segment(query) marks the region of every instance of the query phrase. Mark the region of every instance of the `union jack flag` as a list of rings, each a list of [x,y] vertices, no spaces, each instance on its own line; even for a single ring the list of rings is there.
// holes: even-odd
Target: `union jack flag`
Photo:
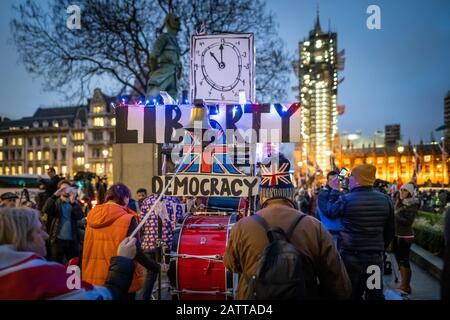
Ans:
[[[270,169],[265,166],[261,166],[261,174],[262,178],[261,183],[261,187],[266,186],[270,187],[278,185],[284,185],[282,184],[290,185],[291,183],[290,179],[289,166],[289,162],[285,162],[280,166],[273,162],[272,161]]]
[[[201,144],[185,144],[183,147],[183,154],[191,153],[186,157],[184,163],[181,164],[180,168],[180,172],[186,173],[207,174],[229,174],[246,175],[235,167],[232,161],[226,144],[219,144],[211,143],[204,149]],[[218,137],[216,137],[216,141],[222,137],[224,131],[220,131]],[[192,133],[189,132],[192,141],[195,141]]]

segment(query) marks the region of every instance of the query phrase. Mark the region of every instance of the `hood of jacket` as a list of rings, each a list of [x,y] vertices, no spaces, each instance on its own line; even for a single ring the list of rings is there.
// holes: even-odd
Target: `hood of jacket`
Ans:
[[[115,221],[122,216],[126,214],[135,214],[133,211],[118,204],[114,203],[105,203],[100,205],[95,206],[89,213],[87,217],[87,225],[92,228],[102,228],[111,225]]]
[[[15,247],[13,245],[9,244],[4,244],[6,245],[0,245],[0,270],[2,270],[8,268],[17,264],[22,261],[34,256],[39,257],[36,253],[27,251],[17,251]]]

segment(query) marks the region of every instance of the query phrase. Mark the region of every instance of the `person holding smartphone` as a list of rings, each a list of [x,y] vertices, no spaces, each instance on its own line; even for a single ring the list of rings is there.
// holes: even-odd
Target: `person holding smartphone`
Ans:
[[[332,184],[337,184],[336,189],[338,189],[339,185],[339,177],[337,171],[330,171],[327,175],[327,184],[320,190],[318,198],[317,207],[317,211],[316,215],[322,223],[326,229],[330,232],[332,236],[337,248],[338,248],[338,236],[342,226],[340,218],[336,218],[332,219],[327,217],[328,203],[330,199],[330,194],[333,189]]]
[[[76,189],[67,185],[67,183],[62,183],[59,188],[51,198],[45,203],[43,210],[51,221],[49,228],[50,256],[51,260],[61,263],[63,263],[79,255],[79,234],[77,230],[77,222],[84,217],[82,207],[76,199],[77,195]]]

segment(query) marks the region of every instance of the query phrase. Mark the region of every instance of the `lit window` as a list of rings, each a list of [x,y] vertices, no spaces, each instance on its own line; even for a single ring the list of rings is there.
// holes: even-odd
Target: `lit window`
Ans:
[[[84,159],[85,161],[84,157],[77,157],[76,160],[76,164],[79,166],[84,165]]]
[[[401,163],[406,163],[407,159],[407,157],[406,156],[402,156],[401,159]]]
[[[377,160],[377,164],[383,164],[384,159],[382,157],[378,157]]]
[[[430,162],[431,160],[431,155],[425,155],[424,158],[424,162]]]
[[[18,174],[23,174],[23,167],[19,165],[17,169]]]
[[[22,138],[18,138],[17,140],[17,144],[18,146],[22,146],[23,144],[23,139]]]
[[[84,151],[84,145],[77,145],[75,146],[74,147],[74,152],[79,153],[83,153]]]
[[[3,161],[3,152],[0,152],[0,161]]]
[[[315,43],[315,47],[318,49],[319,49],[321,48],[323,44],[322,40],[318,39]]]
[[[315,61],[317,62],[321,62],[323,59],[324,58],[320,55],[319,55],[315,57]]]
[[[3,139],[0,139],[0,147],[3,147]]]
[[[53,145],[55,148],[58,144],[58,138],[53,138]]]
[[[3,175],[3,167],[0,166],[0,175]]]
[[[42,168],[41,167],[37,167],[37,173],[38,175],[42,175]]]
[[[11,168],[11,173],[12,175],[16,175],[16,168],[17,167],[13,166]]]
[[[28,159],[29,161],[33,161],[34,159],[34,153],[32,152],[28,152]],[[38,153],[39,155],[39,152]]]
[[[11,145],[14,146],[16,145],[16,138],[12,138]]]
[[[373,158],[367,158],[366,161],[367,164],[372,164],[373,162]]]
[[[116,118],[115,117],[111,119],[111,126],[116,126]]]
[[[104,125],[104,119],[100,117],[96,117],[95,119],[94,117],[94,126],[97,127],[103,127]]]
[[[45,160],[49,161],[50,159],[50,152],[49,151],[45,151],[44,156],[44,160]]]
[[[95,106],[93,111],[95,112],[93,113],[102,113],[103,111],[103,107],[101,106]]]
[[[59,125],[58,121],[54,120],[53,123],[53,127],[58,128],[59,126]]]
[[[390,164],[394,164],[395,162],[395,157],[389,157],[388,160],[389,165]]]
[[[28,174],[34,174],[34,172],[33,167],[28,167]]]
[[[67,171],[67,166],[62,166],[62,171],[61,171],[63,175],[66,175]]]
[[[74,140],[84,140],[84,132],[76,132],[74,135]]]
[[[40,161],[42,160],[42,153],[43,152],[39,151],[37,153],[37,160]]]
[[[350,165],[350,159],[349,158],[345,158],[344,160],[344,164],[346,165]]]
[[[48,144],[46,145],[50,144],[50,137],[44,137],[44,144]]]
[[[67,137],[62,137],[61,139],[61,143],[62,145],[66,145],[67,143]]]

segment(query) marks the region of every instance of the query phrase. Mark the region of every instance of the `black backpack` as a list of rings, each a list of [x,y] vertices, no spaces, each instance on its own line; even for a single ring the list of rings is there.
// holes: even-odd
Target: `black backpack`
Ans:
[[[249,279],[248,292],[247,300],[297,300],[306,298],[305,281],[302,266],[302,254],[290,241],[294,230],[297,225],[306,215],[302,214],[298,216],[286,232],[278,226],[271,227],[267,224],[266,220],[259,215],[255,214],[252,217],[266,230],[269,242],[263,251],[259,256],[257,262],[256,274]]]

